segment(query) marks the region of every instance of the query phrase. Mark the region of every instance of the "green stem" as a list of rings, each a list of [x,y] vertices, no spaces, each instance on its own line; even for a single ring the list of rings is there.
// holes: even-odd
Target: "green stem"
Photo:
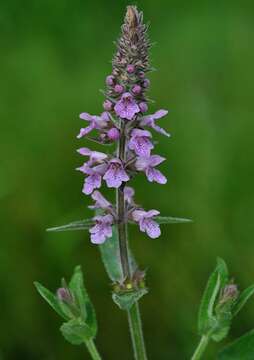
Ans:
[[[197,360],[201,359],[202,356],[209,342],[209,336],[207,335],[203,335],[191,359],[192,360]]]
[[[131,336],[134,352],[134,354],[135,360],[147,360],[147,358],[144,341],[143,337],[142,326],[142,325],[138,302],[136,302],[131,308],[128,312],[129,327],[130,329]]]
[[[131,280],[132,273],[131,272],[130,262],[128,248],[128,238],[127,225],[126,206],[124,196],[124,191],[125,183],[123,183],[121,187],[116,190],[116,208],[118,219],[117,225],[119,242],[121,264],[123,273],[124,280]],[[131,308],[128,312],[128,319],[134,353],[135,360],[147,360],[146,352],[145,347],[143,336],[141,320],[138,302],[136,302]],[[121,135],[118,144],[117,154],[121,161],[126,162],[126,152],[125,129],[125,125],[124,121],[121,121]]]
[[[95,360],[102,360],[102,359],[99,353],[98,352],[98,351],[93,340],[91,339],[86,341],[85,342],[85,343],[90,354],[92,359]]]

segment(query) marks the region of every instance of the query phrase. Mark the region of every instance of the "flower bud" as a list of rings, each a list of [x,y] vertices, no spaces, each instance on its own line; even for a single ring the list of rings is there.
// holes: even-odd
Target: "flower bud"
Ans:
[[[115,85],[114,89],[116,93],[120,94],[124,91],[124,87],[122,85],[118,84],[116,85]]]
[[[130,73],[130,74],[135,72],[135,66],[131,64],[130,63],[127,67],[127,72]]]
[[[148,88],[150,85],[150,80],[146,78],[147,79],[144,79],[143,83],[143,87],[146,88]]]
[[[239,292],[237,286],[238,285],[232,284],[228,284],[230,285],[226,285],[222,292],[219,303],[222,304],[226,303],[231,302],[237,299]]]
[[[112,140],[118,140],[120,136],[120,133],[118,129],[114,127],[110,129],[107,133],[109,139]]]
[[[140,111],[143,113],[147,112],[148,108],[148,106],[146,102],[141,102],[139,105]]]
[[[62,287],[57,290],[57,298],[61,301],[68,303],[72,303],[73,302],[73,298],[69,290],[70,289],[64,288]]]
[[[145,77],[145,73],[141,71],[140,73],[139,71],[139,77],[143,79]]]
[[[106,78],[106,84],[110,86],[113,86],[114,84],[114,76],[110,75],[109,74]]]
[[[107,111],[111,111],[112,109],[113,104],[112,103],[110,100],[105,100],[103,104],[104,109]]]
[[[133,86],[132,91],[133,93],[137,95],[140,94],[142,89],[141,86],[136,84],[136,85]]]

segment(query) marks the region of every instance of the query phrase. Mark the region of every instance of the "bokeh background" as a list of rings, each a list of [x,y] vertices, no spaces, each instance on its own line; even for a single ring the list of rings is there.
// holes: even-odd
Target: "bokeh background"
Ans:
[[[90,359],[85,348],[72,346],[63,340],[58,329],[62,322],[34,290],[33,281],[38,280],[52,289],[57,288],[61,277],[68,277],[76,264],[82,264],[85,274],[86,284],[97,311],[99,325],[98,346],[106,359],[130,360],[132,356],[125,313],[118,310],[111,300],[109,281],[104,271],[96,246],[90,245],[87,232],[61,233],[46,233],[44,228],[91,216],[87,206],[91,201],[81,193],[82,176],[74,170],[82,161],[75,151],[81,144],[75,139],[81,125],[78,114],[83,111],[101,113],[103,97],[99,90],[104,87],[104,79],[111,69],[110,61],[114,50],[113,40],[117,37],[127,1],[56,0],[52,1],[12,0],[0,2],[1,51],[0,62],[0,159],[1,163],[0,186],[1,215],[0,274],[0,338],[1,360],[29,360]],[[209,273],[213,269],[217,256],[223,257],[229,265],[232,275],[241,288],[254,282],[253,204],[254,198],[253,114],[254,52],[254,6],[252,1],[211,1],[148,0],[135,2],[144,11],[146,20],[151,22],[150,37],[155,43],[151,53],[152,64],[159,70],[151,74],[152,87],[149,96],[156,100],[150,109],[168,108],[171,114],[160,123],[172,133],[172,138],[157,137],[160,141],[156,152],[167,157],[168,161],[161,167],[170,180],[165,187],[149,183],[141,175],[136,182],[136,197],[147,208],[158,208],[163,215],[193,218],[193,224],[163,226],[163,235],[157,240],[150,240],[136,229],[131,229],[131,245],[141,266],[148,269],[149,295],[142,299],[142,312],[149,359],[188,359],[197,342],[196,321],[199,301]],[[227,342],[254,326],[254,298],[235,322]],[[211,345],[205,359],[214,359],[218,346]]]

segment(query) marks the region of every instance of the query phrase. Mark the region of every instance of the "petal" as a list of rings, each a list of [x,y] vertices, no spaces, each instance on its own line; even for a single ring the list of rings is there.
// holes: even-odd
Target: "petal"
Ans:
[[[77,149],[77,152],[82,155],[86,156],[90,156],[92,152],[90,149],[83,147],[84,148]]]
[[[152,115],[154,119],[159,119],[167,115],[168,113],[168,111],[163,109],[161,109],[157,111]]]
[[[88,113],[84,112],[85,113],[82,113],[79,115],[80,119],[88,121],[92,121],[93,120],[93,116]]]
[[[167,180],[165,176],[158,170],[151,167],[150,167],[146,170],[146,174],[148,181],[152,182],[156,182],[160,184],[166,184],[167,182]]]
[[[149,165],[153,167],[157,166],[158,165],[167,159],[158,155],[152,155],[151,157],[150,155],[149,161]]]
[[[140,222],[140,220],[144,218],[146,214],[146,211],[142,210],[144,209],[140,209],[138,210],[134,210],[131,214],[132,217],[135,222]]]
[[[93,192],[92,197],[93,200],[96,201],[96,206],[97,204],[100,208],[105,209],[106,209],[111,206],[110,202],[108,202],[100,192],[96,190],[96,191]]]
[[[138,171],[144,171],[149,165],[149,159],[151,158],[145,157],[138,157],[135,163],[135,166]]]
[[[146,216],[146,218],[150,218],[158,215],[161,213],[157,210],[154,209],[147,211]]]
[[[82,128],[81,127],[80,132],[77,136],[78,140],[79,139],[85,136],[89,133],[94,129],[94,125],[91,123],[88,127],[84,128]]]
[[[146,232],[149,237],[155,239],[153,238],[158,238],[161,234],[161,232],[159,224],[152,220],[146,220],[146,224],[145,229]]]

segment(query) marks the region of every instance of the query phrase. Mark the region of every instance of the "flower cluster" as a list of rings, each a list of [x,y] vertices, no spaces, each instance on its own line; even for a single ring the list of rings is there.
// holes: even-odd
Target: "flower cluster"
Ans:
[[[152,136],[152,130],[169,137],[167,132],[157,124],[157,121],[167,115],[167,110],[158,110],[153,114],[147,115],[148,108],[147,91],[151,83],[146,77],[146,73],[152,70],[149,65],[148,58],[148,52],[150,45],[147,35],[147,27],[143,23],[142,13],[138,12],[136,7],[129,6],[120,38],[117,43],[117,51],[113,60],[112,73],[106,77],[106,88],[105,95],[106,99],[103,104],[104,112],[99,116],[86,113],[79,114],[81,119],[88,122],[88,126],[81,129],[78,138],[86,137],[101,144],[116,144],[116,151],[110,154],[91,150],[85,147],[78,150],[81,155],[89,158],[79,169],[85,176],[83,191],[86,195],[90,195],[95,202],[92,208],[101,210],[100,214],[94,217],[95,224],[90,230],[92,243],[102,243],[108,238],[112,236],[112,225],[121,222],[136,222],[142,232],[146,232],[150,238],[160,237],[160,229],[155,220],[160,211],[154,210],[146,211],[136,205],[133,199],[134,190],[126,184],[139,172],[144,172],[149,182],[156,182],[164,185],[168,180],[156,167],[166,159],[158,155],[152,154],[154,147]],[[98,190],[105,181],[107,187],[116,189],[124,194],[124,215],[118,213],[117,207],[108,202]]]

